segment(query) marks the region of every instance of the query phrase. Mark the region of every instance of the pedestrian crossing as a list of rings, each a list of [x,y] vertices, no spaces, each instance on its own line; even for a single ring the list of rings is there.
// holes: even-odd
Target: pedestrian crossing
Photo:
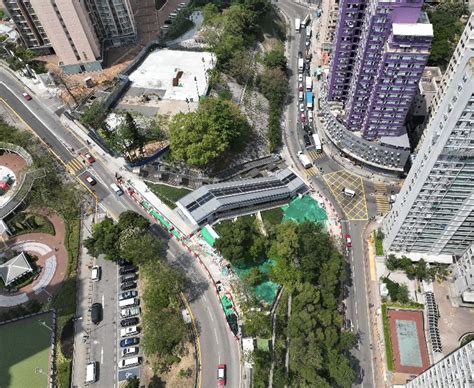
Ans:
[[[319,170],[317,168],[313,167],[312,167],[305,170],[304,171],[307,177],[310,177],[315,176],[319,174]]]
[[[377,208],[377,212],[380,213],[385,214],[389,212],[390,210],[389,196],[386,190],[386,186],[384,184],[380,183],[374,183],[375,193],[375,197]]]
[[[312,160],[313,161],[320,159],[322,159],[324,157],[324,153],[322,152],[318,152],[315,150],[307,150],[307,153]]]
[[[85,166],[83,163],[83,159],[80,157],[78,157],[66,163],[66,168],[73,174],[74,174],[81,170],[85,168]]]

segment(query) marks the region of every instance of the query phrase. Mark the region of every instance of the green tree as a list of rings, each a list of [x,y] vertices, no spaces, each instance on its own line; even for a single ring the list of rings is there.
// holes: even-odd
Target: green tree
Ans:
[[[267,277],[267,275],[261,271],[258,267],[253,267],[248,273],[245,277],[244,281],[252,287],[253,287],[265,281]]]
[[[142,229],[138,228],[131,229],[126,229],[121,233],[119,241],[120,253],[121,257],[138,265],[155,261],[159,258],[162,250],[162,246],[161,241],[149,233],[144,234]]]
[[[94,128],[98,128],[102,120],[106,114],[103,104],[99,102],[94,102],[86,108],[82,114],[81,119],[83,123],[91,126]]]
[[[279,68],[269,68],[271,69],[266,69],[262,75],[259,79],[259,86],[260,90],[265,97],[270,101],[270,105],[274,105],[279,106],[283,104],[286,98],[288,91],[288,80],[284,71]]]
[[[253,337],[270,338],[272,333],[270,316],[262,312],[254,311],[249,311],[245,313],[245,320],[244,327],[245,335]]]
[[[87,249],[89,254],[94,257],[98,257],[100,254],[104,254],[107,260],[118,260],[120,257],[120,252],[118,244],[119,234],[118,228],[111,218],[106,217],[102,222],[95,224],[91,236],[84,240],[84,245]]]
[[[138,228],[144,231],[148,230],[150,223],[146,218],[139,214],[131,210],[126,211],[121,213],[119,217],[118,226],[119,230],[121,231],[125,230],[129,228]]]
[[[138,377],[134,376],[132,377],[127,378],[126,382],[124,386],[124,388],[139,388],[140,384],[140,381]]]
[[[174,116],[170,124],[170,138],[172,154],[176,160],[184,160],[188,165],[202,167],[208,165],[231,152],[240,152],[246,144],[250,130],[250,126],[235,104],[229,101],[218,98],[207,98],[200,106],[197,112],[181,113]]]
[[[133,117],[130,112],[126,112],[125,117],[123,122],[120,126],[118,132],[121,140],[122,148],[124,152],[129,153],[134,149],[138,148],[140,153],[143,153],[144,142],[145,140],[143,136],[140,132],[137,126]]]
[[[263,62],[267,68],[274,69],[280,69],[285,72],[287,64],[287,60],[284,51],[282,47],[278,47],[273,49],[265,54],[264,59],[263,57]]]

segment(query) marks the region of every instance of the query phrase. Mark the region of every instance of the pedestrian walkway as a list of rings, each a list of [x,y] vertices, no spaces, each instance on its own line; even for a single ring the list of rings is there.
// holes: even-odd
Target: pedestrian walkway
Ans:
[[[83,163],[83,158],[79,156],[72,160],[67,163],[66,164],[66,168],[73,174],[75,174],[80,171],[84,169],[85,167]]]
[[[385,184],[381,183],[376,183],[374,184],[375,192],[375,197],[377,208],[377,213],[381,215],[383,215],[389,212],[390,210],[390,206],[388,198],[389,198],[388,195]]]

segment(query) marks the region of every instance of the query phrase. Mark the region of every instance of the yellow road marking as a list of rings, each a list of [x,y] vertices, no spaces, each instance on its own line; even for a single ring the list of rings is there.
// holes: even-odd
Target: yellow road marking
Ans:
[[[305,170],[305,173],[307,177],[311,177],[316,175],[318,174],[318,170],[314,167],[312,167],[310,168]]]
[[[68,171],[70,171],[67,164],[59,156],[26,122],[13,108],[7,101],[0,97],[0,101],[7,106],[34,136],[38,138],[43,145],[51,152],[66,169]],[[96,210],[97,208],[97,203],[100,201],[96,193],[89,188],[84,182],[75,175],[71,174],[94,198],[96,202]]]
[[[370,277],[372,281],[376,281],[377,279],[376,269],[375,258],[375,247],[373,237],[370,237],[369,243],[368,246],[369,268],[370,272]]]

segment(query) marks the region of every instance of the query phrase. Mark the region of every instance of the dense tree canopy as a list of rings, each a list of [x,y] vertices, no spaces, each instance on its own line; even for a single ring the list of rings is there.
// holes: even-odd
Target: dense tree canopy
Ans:
[[[230,101],[219,98],[208,98],[202,103],[196,112],[180,113],[174,116],[170,124],[170,137],[172,154],[175,159],[184,161],[191,166],[202,167],[214,162],[228,152],[237,152],[242,150],[248,138],[250,131],[249,124],[236,105]]]

